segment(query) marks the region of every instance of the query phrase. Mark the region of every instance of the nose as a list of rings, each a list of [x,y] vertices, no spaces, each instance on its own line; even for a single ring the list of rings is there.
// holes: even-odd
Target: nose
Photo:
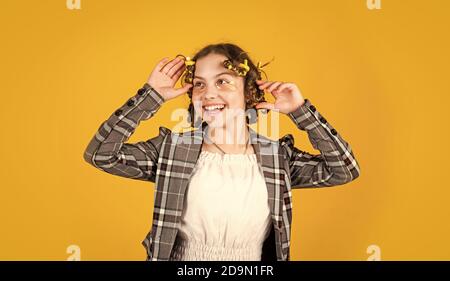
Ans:
[[[208,89],[204,96],[204,98],[208,100],[213,99],[218,97],[218,93],[213,89]]]

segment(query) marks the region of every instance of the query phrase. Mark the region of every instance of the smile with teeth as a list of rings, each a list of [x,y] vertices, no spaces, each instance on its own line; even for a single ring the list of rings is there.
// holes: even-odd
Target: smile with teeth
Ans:
[[[205,112],[209,114],[213,113],[217,113],[221,111],[225,108],[225,105],[223,104],[219,104],[215,105],[205,106],[203,107],[205,111]]]

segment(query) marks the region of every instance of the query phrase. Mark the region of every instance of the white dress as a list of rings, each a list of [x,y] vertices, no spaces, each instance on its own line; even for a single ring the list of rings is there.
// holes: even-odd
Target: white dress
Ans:
[[[268,195],[265,181],[258,167],[256,154],[224,154],[205,151],[201,151],[186,191],[184,202],[184,208],[178,233],[172,252],[171,260],[252,260],[256,261],[261,260],[263,242],[268,236],[272,225],[268,199]]]

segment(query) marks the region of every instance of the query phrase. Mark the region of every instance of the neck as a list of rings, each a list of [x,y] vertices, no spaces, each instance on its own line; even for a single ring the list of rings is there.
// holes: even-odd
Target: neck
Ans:
[[[206,132],[208,139],[212,141],[219,146],[225,150],[232,153],[242,151],[245,146],[246,148],[247,141],[249,141],[250,134],[249,129],[246,125],[238,126],[233,128],[229,127],[212,127],[214,128],[208,127]],[[212,143],[208,144],[212,146]]]

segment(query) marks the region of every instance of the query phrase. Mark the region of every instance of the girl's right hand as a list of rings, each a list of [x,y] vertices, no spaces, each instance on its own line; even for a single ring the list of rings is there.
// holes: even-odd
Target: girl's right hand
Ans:
[[[159,61],[159,62],[150,75],[148,79],[147,83],[151,86],[163,97],[165,101],[175,98],[187,92],[192,85],[193,84],[186,83],[184,87],[176,89],[174,87],[176,83],[186,68],[183,57],[179,56],[174,59],[170,61],[168,57],[166,57]]]

